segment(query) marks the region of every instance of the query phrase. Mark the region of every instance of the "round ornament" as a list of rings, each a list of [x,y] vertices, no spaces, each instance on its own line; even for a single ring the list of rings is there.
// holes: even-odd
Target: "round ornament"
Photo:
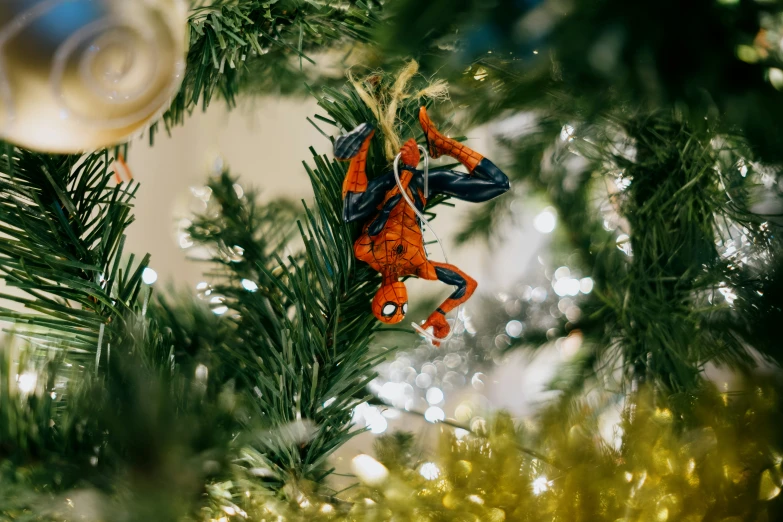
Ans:
[[[120,142],[141,128],[165,109],[181,83],[185,65],[186,6],[184,0],[1,0],[0,5],[0,137],[21,146],[40,151],[66,153],[88,150]]]

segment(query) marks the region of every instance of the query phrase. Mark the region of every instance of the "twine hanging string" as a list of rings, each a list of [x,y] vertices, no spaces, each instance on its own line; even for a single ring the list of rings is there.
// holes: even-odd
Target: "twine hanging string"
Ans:
[[[367,87],[374,82],[370,82],[372,75],[358,81],[349,71],[348,79],[361,99],[374,115],[384,140],[384,153],[387,160],[392,161],[402,145],[402,140],[397,130],[399,128],[397,112],[401,102],[412,98],[419,99],[425,98],[444,101],[449,99],[447,82],[443,80],[435,80],[423,89],[413,92],[408,92],[408,88],[412,79],[418,74],[419,66],[415,60],[411,60],[399,71],[391,89],[374,91]]]

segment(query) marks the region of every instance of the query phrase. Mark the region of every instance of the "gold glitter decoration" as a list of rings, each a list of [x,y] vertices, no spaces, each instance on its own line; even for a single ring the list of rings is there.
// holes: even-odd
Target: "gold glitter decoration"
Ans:
[[[388,470],[388,476],[377,482],[359,484],[335,498],[320,494],[323,485],[298,485],[285,488],[298,493],[285,500],[257,489],[246,503],[246,484],[235,484],[230,500],[237,514],[227,520],[404,521],[531,521],[548,520],[584,522],[750,521],[765,522],[777,519],[783,512],[780,493],[783,479],[777,395],[772,387],[756,388],[753,393],[726,395],[709,388],[699,395],[667,401],[645,389],[625,401],[612,438],[601,427],[601,414],[617,406],[617,395],[565,402],[544,412],[534,424],[519,429],[508,415],[502,413],[481,423],[483,431],[457,437],[451,427],[441,425],[441,441],[436,456],[420,450],[411,435],[396,433],[378,438],[374,466]],[[225,489],[207,520],[227,517]]]

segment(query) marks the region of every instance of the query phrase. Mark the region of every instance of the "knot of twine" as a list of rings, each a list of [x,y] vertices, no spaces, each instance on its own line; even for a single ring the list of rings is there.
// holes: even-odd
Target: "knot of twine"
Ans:
[[[415,60],[410,60],[397,74],[396,79],[390,90],[380,90],[373,92],[367,88],[371,76],[360,81],[355,79],[349,71],[348,78],[359,96],[375,116],[384,138],[384,152],[387,159],[392,160],[400,149],[402,145],[402,141],[397,131],[397,113],[400,102],[413,98],[427,98],[439,100],[448,100],[448,83],[443,80],[436,80],[423,89],[411,93],[407,90],[413,77],[418,73],[419,65]]]

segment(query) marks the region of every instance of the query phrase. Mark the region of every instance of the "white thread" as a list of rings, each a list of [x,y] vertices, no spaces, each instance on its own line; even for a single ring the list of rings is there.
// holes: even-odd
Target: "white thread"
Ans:
[[[418,149],[423,153],[424,161],[424,196],[427,201],[429,198],[429,187],[428,183],[429,171],[429,156],[428,151],[421,145],[417,145]],[[445,257],[445,250],[444,252],[444,259]]]
[[[104,335],[105,324],[103,322],[100,324],[98,341],[96,355],[96,363],[95,372],[97,376],[99,367],[102,348],[102,344]]]
[[[403,198],[419,219],[423,225],[422,232],[428,227],[440,248],[445,263],[449,264],[445,249],[440,239],[428,220],[424,215],[415,205],[404,189],[401,182],[399,174],[399,162],[402,153],[400,151],[394,159],[393,167],[393,171],[397,185]],[[445,343],[452,338],[457,325],[457,321],[461,315],[462,305],[457,308],[457,318],[454,325],[450,330],[447,336],[443,338],[439,338],[428,332],[415,322],[410,323],[416,331],[433,342]],[[429,188],[428,184],[429,168],[429,156],[428,151],[421,145],[417,145],[424,155],[424,189],[425,199],[429,199]]]

